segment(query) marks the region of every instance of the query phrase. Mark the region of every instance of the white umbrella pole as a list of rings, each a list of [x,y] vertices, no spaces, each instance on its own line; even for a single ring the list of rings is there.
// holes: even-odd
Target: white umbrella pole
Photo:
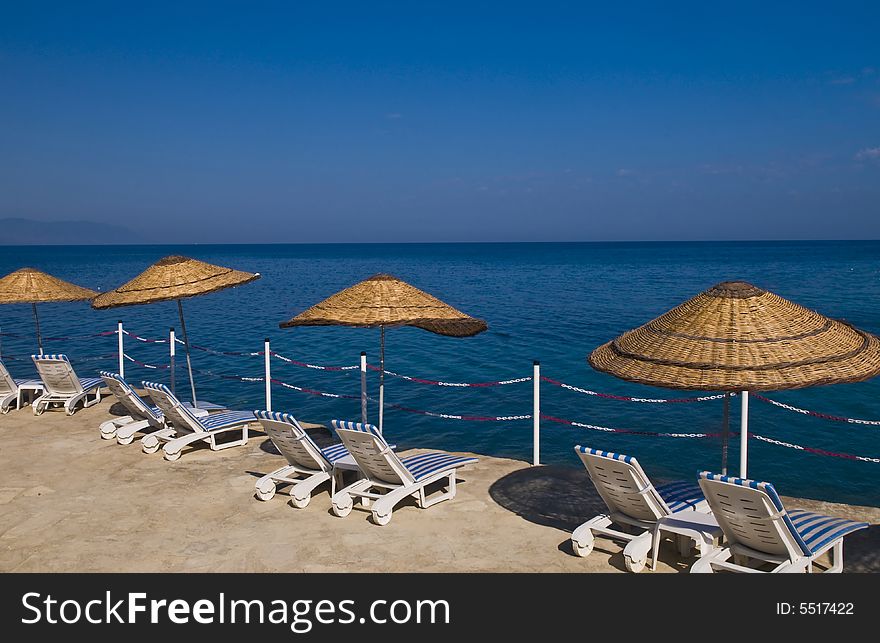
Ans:
[[[747,478],[748,446],[748,425],[749,403],[749,395],[748,391],[742,391],[741,396],[741,418],[740,447],[740,457],[739,478]]]
[[[32,307],[36,330],[36,335],[38,346],[38,354],[41,355],[43,354],[42,342],[39,321],[36,303],[32,303]]]
[[[380,327],[380,373],[379,396],[379,411],[378,430],[381,435],[383,431],[384,413],[384,382],[385,360],[385,329],[384,325]]]
[[[721,471],[722,475],[727,475],[728,454],[729,440],[729,424],[730,402],[730,393],[726,392],[724,397],[722,451]]]
[[[193,373],[191,363],[189,342],[183,312],[182,302],[179,298],[177,301],[180,321],[185,347],[186,357],[192,396],[192,403],[194,408],[197,407],[196,392],[194,384]]]

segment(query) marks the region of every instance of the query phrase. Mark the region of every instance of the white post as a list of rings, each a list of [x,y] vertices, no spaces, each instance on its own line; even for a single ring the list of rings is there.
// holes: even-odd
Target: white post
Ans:
[[[536,466],[540,464],[540,362],[536,360],[533,363],[533,465]]]
[[[125,375],[124,370],[124,342],[123,323],[120,319],[118,323],[117,333],[118,337],[118,374],[124,379]]]
[[[170,386],[172,393],[176,394],[175,389],[175,367],[176,337],[174,328],[172,326],[169,331],[169,351],[170,365]]]
[[[748,391],[742,391],[741,396],[741,412],[740,457],[739,478],[747,478],[748,446],[748,425],[749,403],[749,395]]]
[[[363,424],[368,423],[368,411],[367,388],[367,359],[366,352],[362,351],[360,355],[361,396],[361,419]]]
[[[265,338],[264,343],[264,359],[265,395],[265,407],[267,411],[272,411],[271,379],[271,357],[270,342],[269,338]]]

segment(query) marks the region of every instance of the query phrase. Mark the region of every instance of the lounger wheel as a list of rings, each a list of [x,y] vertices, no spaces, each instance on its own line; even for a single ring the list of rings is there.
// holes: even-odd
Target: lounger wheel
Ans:
[[[274,496],[276,492],[276,485],[270,482],[270,484],[264,486],[256,485],[254,495],[259,501],[267,501],[271,500]]]
[[[111,432],[106,432],[102,431],[101,434],[101,438],[105,440],[110,440],[116,437],[115,429]]]
[[[353,508],[353,501],[350,496],[344,501],[338,501],[334,500],[332,504],[332,510],[335,515],[342,518],[350,514]]]
[[[307,507],[310,503],[311,497],[310,495],[303,498],[299,498],[295,496],[291,495],[291,499],[290,502],[292,506],[299,509],[303,509]]]
[[[373,511],[372,518],[374,523],[381,526],[384,526],[390,523],[392,516],[390,512],[385,515],[380,515]]]
[[[152,454],[157,452],[161,444],[159,440],[153,435],[148,435],[150,436],[145,436],[142,440],[142,449],[144,453],[148,454]]]
[[[117,435],[117,443],[120,445],[128,445],[132,443],[134,439],[134,435],[129,435],[131,436],[123,437],[118,437]]]
[[[164,451],[164,459],[167,461],[174,461],[178,460],[181,456],[181,451],[170,452]]]
[[[159,448],[159,444],[157,443],[155,444],[144,444],[142,447],[143,452],[147,454],[153,454],[157,452]]]
[[[571,541],[574,553],[580,557],[586,557],[593,551],[594,545],[594,540],[591,532],[588,532],[576,540],[572,539]]]
[[[632,573],[637,573],[641,572],[644,568],[646,564],[646,559],[635,559],[625,554],[624,559],[625,565],[627,570]]]

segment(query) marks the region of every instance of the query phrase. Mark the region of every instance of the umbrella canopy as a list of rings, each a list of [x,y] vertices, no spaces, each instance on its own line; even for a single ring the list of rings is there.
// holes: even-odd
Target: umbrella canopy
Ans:
[[[473,336],[489,328],[485,321],[471,317],[421,290],[388,274],[377,274],[326,299],[287,321],[280,324],[282,328],[300,326],[342,325],[359,327],[414,326],[437,334],[458,337]]]
[[[207,294],[227,288],[248,283],[260,278],[260,274],[240,271],[181,256],[169,256],[158,261],[132,280],[117,288],[102,294],[93,301],[93,308],[103,309],[121,306],[146,304],[181,299]]]
[[[841,321],[833,320],[744,281],[720,283],[649,322],[595,349],[588,358],[592,367],[625,380],[658,387],[694,390],[743,391],[740,476],[746,476],[748,391],[793,389],[866,380],[880,374],[880,339]]]
[[[281,327],[342,325],[346,326],[380,328],[380,375],[379,428],[382,429],[384,409],[384,335],[386,327],[413,326],[441,335],[457,337],[468,337],[487,330],[488,326],[484,320],[473,318],[408,283],[388,274],[377,274],[337,293],[281,324]]]
[[[102,294],[93,300],[92,306],[97,309],[103,309],[131,305],[147,304],[165,301],[176,300],[183,334],[193,405],[197,405],[190,355],[189,345],[181,299],[207,294],[227,288],[245,284],[260,278],[259,273],[250,273],[219,266],[182,256],[168,256],[156,262],[135,278],[115,289]]]
[[[36,326],[37,341],[40,354],[42,354],[41,338],[36,304],[47,302],[65,302],[89,300],[97,296],[97,292],[62,280],[33,268],[25,267],[11,273],[0,279],[0,304],[31,303]]]

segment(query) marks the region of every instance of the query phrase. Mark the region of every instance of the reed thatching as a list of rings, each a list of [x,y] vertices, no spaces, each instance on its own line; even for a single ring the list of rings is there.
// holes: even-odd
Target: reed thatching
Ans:
[[[102,294],[95,299],[92,304],[95,309],[102,309],[130,305],[135,305],[187,298],[210,293],[223,289],[248,283],[260,278],[260,274],[240,271],[181,256],[169,256],[158,261],[132,280],[113,290]]]
[[[280,325],[282,327],[339,325],[359,327],[375,327],[414,326],[441,335],[459,337],[468,337],[484,331],[489,327],[485,321],[471,317],[448,305],[431,295],[401,280],[386,274],[377,274],[335,294]]]
[[[723,282],[696,296],[657,318],[597,348],[589,357],[590,364],[596,369],[629,381],[666,388],[720,391],[760,390],[781,390],[865,380],[880,374],[880,338],[840,321],[831,319],[745,282]]]
[[[0,304],[56,302],[65,302],[89,300],[97,296],[97,292],[62,280],[33,268],[25,267],[9,274],[0,279]]]

